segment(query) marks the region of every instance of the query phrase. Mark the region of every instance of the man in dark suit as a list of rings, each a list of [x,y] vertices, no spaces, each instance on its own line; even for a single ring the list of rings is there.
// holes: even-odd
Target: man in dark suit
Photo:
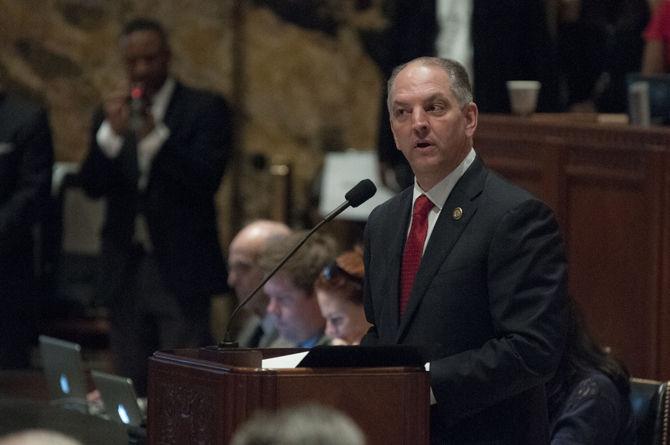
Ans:
[[[169,75],[170,51],[165,31],[156,21],[137,19],[125,25],[120,41],[129,81],[109,95],[102,111],[95,116],[90,152],[81,167],[80,176],[85,189],[91,196],[106,198],[106,214],[102,237],[102,267],[100,291],[103,299],[109,302],[112,323],[111,344],[119,372],[135,379],[140,394],[146,390],[146,358],[157,348],[191,347],[211,342],[209,329],[210,296],[227,291],[225,265],[217,234],[217,218],[214,201],[230,151],[231,123],[227,104],[220,96],[187,87]]]
[[[52,140],[46,111],[37,105],[5,92],[0,84],[0,369],[29,367],[30,361],[30,347],[36,333],[34,324],[37,314],[37,290],[35,272],[34,241],[33,236],[36,225],[44,214],[50,195],[53,160]]]
[[[464,68],[456,62],[435,58],[420,58],[398,68],[390,78],[388,102],[391,126],[397,147],[405,155],[415,175],[415,184],[375,209],[369,217],[365,238],[365,310],[372,327],[361,344],[415,344],[428,350],[431,387],[436,402],[431,411],[431,443],[450,444],[492,443],[501,444],[539,443],[548,437],[546,425],[546,407],[532,408],[531,403],[542,397],[542,386],[557,368],[565,338],[566,261],[559,229],[550,209],[528,193],[488,171],[472,148],[478,113]],[[537,421],[528,414],[539,415]]]

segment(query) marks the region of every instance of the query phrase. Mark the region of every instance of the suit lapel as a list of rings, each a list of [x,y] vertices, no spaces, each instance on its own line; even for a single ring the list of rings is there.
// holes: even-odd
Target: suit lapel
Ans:
[[[182,96],[184,92],[184,86],[178,81],[176,81],[175,87],[167,106],[163,120],[169,129],[177,128],[178,121],[184,117],[179,115],[179,103]]]
[[[400,323],[398,331],[397,342],[401,340],[407,329],[413,316],[437,272],[448,256],[477,210],[478,202],[477,198],[483,189],[487,172],[478,156],[473,163],[456,185],[450,194],[441,211],[425,250],[422,261],[416,276],[408,304]],[[397,295],[395,301],[398,302]]]

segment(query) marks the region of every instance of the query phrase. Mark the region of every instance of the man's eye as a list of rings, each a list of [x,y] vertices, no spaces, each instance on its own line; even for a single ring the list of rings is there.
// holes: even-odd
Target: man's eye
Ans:
[[[245,272],[251,269],[251,265],[250,264],[240,263],[233,263],[229,265],[229,270],[233,270],[241,272]]]
[[[427,112],[439,113],[444,112],[445,108],[444,105],[440,104],[430,104],[426,109]]]
[[[397,118],[401,118],[407,115],[407,110],[399,108],[399,109],[394,110],[394,116]]]

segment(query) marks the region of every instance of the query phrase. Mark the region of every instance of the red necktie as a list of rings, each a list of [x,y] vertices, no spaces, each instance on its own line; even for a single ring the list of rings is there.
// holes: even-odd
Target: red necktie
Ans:
[[[409,235],[406,241],[403,255],[400,282],[400,315],[402,315],[409,300],[414,280],[420,264],[428,228],[428,215],[434,204],[423,194],[416,199],[413,209],[412,221]]]

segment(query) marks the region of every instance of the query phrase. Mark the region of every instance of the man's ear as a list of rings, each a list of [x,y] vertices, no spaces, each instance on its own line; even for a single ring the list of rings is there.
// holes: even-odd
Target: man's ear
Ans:
[[[391,131],[393,137],[394,143],[396,150],[400,150],[396,136],[395,132],[393,130],[393,118],[391,117],[389,117],[389,127]]]
[[[477,106],[474,102],[470,102],[464,107],[463,112],[465,116],[466,120],[466,133],[469,137],[473,137],[477,126],[478,118],[478,110]]]

